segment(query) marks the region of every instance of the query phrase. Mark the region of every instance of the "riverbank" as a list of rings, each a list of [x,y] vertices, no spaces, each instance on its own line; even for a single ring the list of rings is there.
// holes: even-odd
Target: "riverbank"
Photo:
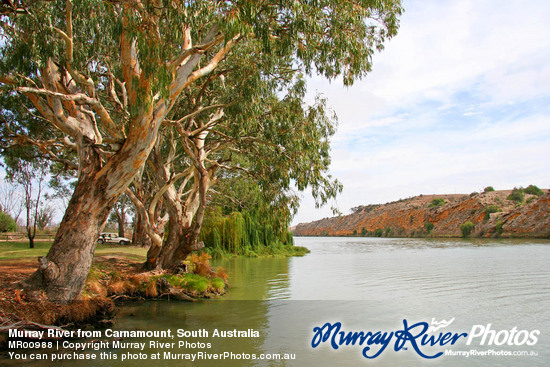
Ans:
[[[22,282],[30,276],[38,267],[37,256],[42,256],[47,252],[48,244],[43,244],[34,249],[23,248],[24,243],[11,243],[0,243],[2,258],[0,262],[0,334],[12,328],[23,329],[40,329],[56,326],[70,329],[103,326],[110,324],[116,312],[116,306],[131,301],[150,299],[166,299],[192,302],[198,299],[215,297],[224,294],[227,286],[227,275],[222,268],[214,270],[209,263],[209,254],[192,255],[186,263],[189,272],[178,274],[167,272],[146,272],[141,268],[145,258],[146,249],[128,247],[104,246],[98,250],[83,291],[81,300],[65,305],[61,305],[48,301],[42,291],[24,289]],[[0,345],[3,339],[0,335]]]
[[[23,288],[22,284],[38,267],[37,257],[46,255],[52,242],[39,242],[34,249],[28,248],[28,243],[17,241],[0,242],[0,345],[2,340],[1,333],[10,328],[46,328],[52,326],[75,328],[103,326],[111,322],[116,313],[116,306],[132,301],[165,299],[192,302],[196,300],[217,297],[225,293],[228,285],[227,274],[223,268],[213,269],[210,264],[211,256],[207,253],[193,254],[184,262],[188,271],[177,274],[170,272],[151,272],[142,270],[142,265],[145,260],[147,249],[132,246],[100,245],[96,250],[94,261],[82,293],[82,300],[64,306],[49,302],[41,291],[30,291]],[[307,248],[288,246],[269,246],[254,257],[275,257],[302,256],[309,252]],[[222,253],[222,257],[229,258],[232,254]]]
[[[465,237],[488,238],[550,238],[550,194],[547,189],[537,191],[521,189],[495,191],[489,186],[482,193],[475,192],[468,195],[457,194],[449,195],[422,195],[389,203],[354,207],[352,214],[299,224],[293,230],[295,236],[322,236],[379,237],[408,238],[452,238]]]

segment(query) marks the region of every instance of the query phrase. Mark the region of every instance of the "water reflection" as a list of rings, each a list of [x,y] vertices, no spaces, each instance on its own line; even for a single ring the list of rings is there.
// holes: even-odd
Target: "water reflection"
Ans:
[[[483,366],[487,365],[518,366],[550,365],[550,321],[547,315],[550,308],[550,241],[402,239],[368,238],[296,238],[297,245],[309,247],[312,252],[305,257],[256,259],[238,258],[217,263],[228,269],[232,286],[228,295],[220,299],[196,303],[146,302],[125,307],[121,310],[116,327],[123,330],[180,329],[259,330],[260,338],[204,339],[213,344],[209,352],[296,353],[296,361],[253,361],[226,360],[215,365],[232,366],[311,366],[354,365],[367,363],[371,365],[420,366],[427,363],[412,351],[395,352],[390,348],[376,360],[366,361],[357,347],[348,347],[335,350],[325,345],[311,349],[312,328],[326,323],[340,321],[350,330],[393,331],[403,327],[403,319],[415,322],[456,318],[449,331],[469,332],[474,324],[492,324],[493,329],[541,330],[539,342],[529,349],[540,353],[537,357],[483,357],[476,358],[446,357],[430,364],[449,366]],[[211,366],[212,361],[164,361],[162,366]],[[144,361],[88,363],[72,361],[70,365],[142,365]],[[147,353],[162,353],[164,349],[147,347]],[[462,343],[458,349],[470,349]],[[505,351],[516,347],[504,346]]]

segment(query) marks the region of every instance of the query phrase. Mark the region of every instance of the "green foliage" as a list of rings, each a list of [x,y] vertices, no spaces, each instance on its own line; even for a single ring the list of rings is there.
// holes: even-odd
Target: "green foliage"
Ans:
[[[389,237],[389,236],[391,232],[392,231],[390,227],[387,227],[385,230],[385,236],[388,237]]]
[[[265,192],[246,176],[234,176],[224,177],[216,184],[216,191],[212,193],[212,202],[216,204],[207,208],[200,236],[212,257],[222,257],[228,254],[235,254],[249,256],[280,254],[286,256],[294,252],[292,233],[288,230],[292,214],[292,207],[282,194],[271,196],[271,192]]]
[[[520,187],[520,188],[515,187],[512,191],[512,193],[506,198],[509,200],[511,200],[519,204],[523,202],[525,197],[524,189]]]
[[[224,290],[226,285],[224,280],[221,278],[214,278],[212,279],[211,280],[211,285],[215,290],[220,291]]]
[[[198,293],[202,293],[206,291],[209,287],[209,280],[201,275],[189,273],[184,274],[181,284],[179,285],[191,291],[194,291]]]
[[[486,187],[485,187],[483,192],[486,193],[495,191],[495,190],[492,186],[488,186]]]
[[[503,232],[503,224],[501,220],[498,220],[496,224],[495,231],[497,237],[501,235]]]
[[[544,194],[544,192],[538,187],[534,185],[529,185],[528,187],[524,189],[524,192],[527,194],[535,195],[536,196],[540,196]]]
[[[275,219],[266,212],[264,216],[260,216],[258,212],[245,210],[241,212],[233,212],[227,215],[222,215],[220,207],[208,209],[209,214],[203,225],[200,238],[204,241],[206,247],[221,250],[221,254],[225,253],[253,256],[262,250],[262,248],[278,244],[279,245],[292,247],[293,243],[292,234],[286,228],[280,229],[275,228],[274,223]]]
[[[382,237],[384,231],[380,228],[379,228],[375,230],[374,235],[376,237]]]
[[[23,116],[28,106],[33,110],[21,88],[43,86],[39,77],[50,59],[64,72],[68,70],[72,75],[62,75],[59,85],[76,84],[67,90],[52,90],[51,93],[74,93],[94,99],[94,106],[103,105],[111,118],[97,118],[97,130],[105,140],[119,141],[121,137],[112,131],[129,131],[137,127],[136,120],[170,94],[176,67],[182,60],[204,60],[197,66],[189,65],[190,69],[206,66],[223,48],[232,45],[231,51],[215,64],[208,80],[200,79],[188,86],[184,96],[174,104],[173,114],[180,117],[212,105],[223,106],[226,122],[216,138],[226,137],[246,155],[263,158],[257,166],[253,163],[249,169],[260,176],[258,184],[276,183],[285,191],[293,180],[301,191],[310,185],[318,203],[324,203],[342,189],[341,185],[326,174],[330,162],[328,138],[334,133],[336,119],[327,109],[325,101],[319,97],[310,107],[305,105],[305,75],[317,73],[329,79],[340,77],[347,86],[371,71],[373,54],[383,49],[383,43],[397,34],[402,7],[399,0],[352,3],[340,0],[329,2],[215,2],[209,1],[163,2],[161,6],[136,6],[118,2],[80,1],[74,2],[70,16],[65,2],[38,1],[27,3],[25,14],[7,14],[0,24],[3,38],[0,48],[0,75],[18,75],[6,96],[13,99],[12,103],[2,103],[4,116],[9,119],[19,107]],[[39,137],[60,139],[71,134],[73,143],[80,134],[59,127],[59,121],[47,114],[37,119]],[[35,137],[28,115],[24,119],[10,118],[10,131]],[[212,45],[190,51],[189,57],[180,59],[187,29],[195,47],[215,35]],[[60,152],[61,143],[50,146],[59,163],[75,161],[74,150]],[[128,60],[129,55],[122,53],[124,44],[135,44],[137,60]],[[71,54],[67,53],[68,18],[72,20]],[[130,96],[128,104],[121,104],[123,83]],[[196,125],[210,117],[212,110],[196,116]],[[128,63],[140,64],[136,75],[129,75]],[[81,82],[75,75],[88,80]],[[115,91],[115,97],[106,91]]]
[[[201,294],[209,291],[222,292],[226,286],[225,280],[221,277],[214,277],[210,278],[203,275],[192,273],[179,274],[166,274],[153,277],[153,280],[157,280],[161,278],[165,279],[172,287],[185,289],[190,292]],[[141,286],[145,289],[149,284],[144,284]]]
[[[0,212],[0,232],[13,232],[17,231],[17,225],[14,219],[8,214],[1,211]]]
[[[430,234],[434,228],[434,224],[433,223],[428,221],[428,222],[425,223],[424,227],[427,233]]]
[[[489,220],[490,216],[490,214],[500,212],[502,212],[502,209],[496,205],[488,205],[484,210],[485,215],[484,218],[485,221]]]
[[[361,236],[365,237],[366,236],[368,232],[366,228],[364,227],[362,227],[361,232]]]
[[[462,237],[465,238],[469,237],[475,227],[473,223],[469,221],[466,222],[460,225],[460,228],[462,233]]]
[[[445,199],[443,198],[436,198],[432,200],[429,206],[431,208],[436,208],[444,205],[445,203]]]

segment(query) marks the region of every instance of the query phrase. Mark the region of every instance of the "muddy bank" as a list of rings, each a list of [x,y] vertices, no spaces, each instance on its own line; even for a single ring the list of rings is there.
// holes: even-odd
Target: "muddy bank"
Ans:
[[[214,270],[210,267],[208,254],[199,256],[194,254],[186,264],[187,272],[182,271],[178,274],[167,272],[148,272],[143,270],[141,263],[119,256],[103,256],[95,259],[80,300],[66,305],[61,305],[48,301],[43,292],[25,290],[21,284],[36,268],[38,263],[31,259],[23,259],[2,261],[0,269],[0,344],[4,344],[9,329],[30,330],[42,330],[54,327],[66,329],[88,329],[105,327],[113,323],[117,307],[128,302],[150,299],[164,299],[193,302],[198,299],[215,297],[224,294],[226,289],[227,274],[221,269]]]

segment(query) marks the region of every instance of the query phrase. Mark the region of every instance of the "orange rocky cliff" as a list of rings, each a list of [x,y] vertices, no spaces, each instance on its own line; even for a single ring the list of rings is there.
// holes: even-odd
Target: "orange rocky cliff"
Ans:
[[[327,218],[312,222],[297,225],[294,230],[295,236],[376,236],[399,237],[462,237],[461,225],[469,221],[475,225],[470,237],[550,237],[550,190],[544,190],[541,196],[526,194],[522,202],[507,199],[513,190],[502,190],[464,195],[422,195],[385,204],[354,207],[352,214],[338,217]]]

